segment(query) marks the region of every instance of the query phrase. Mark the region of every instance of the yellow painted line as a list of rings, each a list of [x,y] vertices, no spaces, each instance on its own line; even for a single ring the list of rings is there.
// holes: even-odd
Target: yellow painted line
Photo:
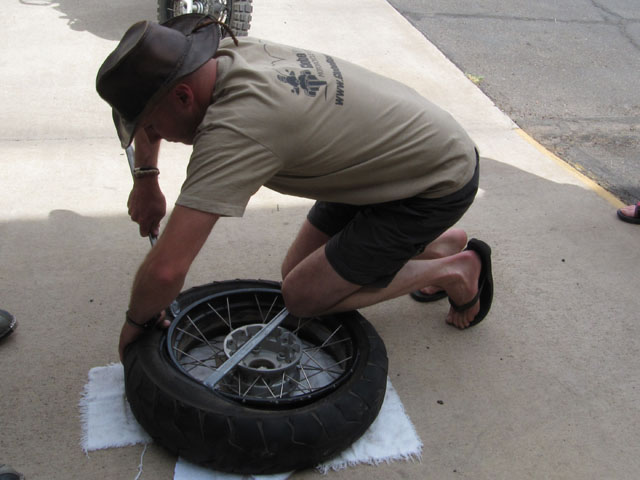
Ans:
[[[520,128],[515,131],[525,140],[546,156],[550,158],[566,170],[575,176],[589,188],[616,208],[620,208],[626,205],[621,200],[588,177],[548,150]]]

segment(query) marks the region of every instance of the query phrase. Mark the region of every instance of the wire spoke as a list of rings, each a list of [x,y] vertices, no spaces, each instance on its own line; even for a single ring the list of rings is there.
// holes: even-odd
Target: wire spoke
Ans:
[[[303,365],[300,365],[300,368],[302,372],[309,387],[309,392],[313,391],[313,387],[312,387]]]
[[[301,352],[308,357],[318,368],[323,368],[323,366],[311,355],[306,351]]]
[[[305,369],[316,373],[312,373],[308,374],[308,378],[312,378],[323,373],[329,375],[339,375],[344,372],[342,371],[344,370],[334,371],[333,371],[327,368],[328,369],[320,369],[307,365],[306,364]]]
[[[294,378],[288,375],[287,374],[286,378],[293,382],[297,385],[300,392],[303,393],[311,393],[312,390],[308,389],[300,382]]]
[[[268,390],[271,395],[273,398],[277,398],[276,396],[271,389],[266,381],[263,376],[260,376],[261,379],[263,383]]]
[[[257,376],[255,379],[249,386],[243,395],[241,396],[245,399],[248,393],[254,386],[259,380],[259,379],[263,377],[259,376]]]
[[[179,349],[179,348],[174,346],[174,350],[191,359],[200,364],[200,366],[201,366],[205,367],[214,371],[216,370],[216,368],[210,365],[203,362],[203,361],[192,355]]]
[[[316,373],[310,373],[307,378],[312,378],[320,374],[335,375],[336,377],[340,375],[344,372],[344,369],[335,371],[336,370],[331,370],[331,367],[337,366],[337,364],[326,368],[321,369],[317,368],[307,365],[304,368],[312,371]]]
[[[323,370],[327,370],[333,368],[342,364],[348,361],[353,357],[351,356],[349,356],[331,365],[324,367],[321,366],[317,369]],[[309,367],[312,368],[314,367]]]
[[[176,330],[192,338],[200,341],[202,339],[201,338],[184,329],[178,327]],[[215,353],[224,353],[223,349],[215,345],[209,343],[209,345],[213,348],[219,350]]]
[[[186,367],[193,366],[189,371],[204,363],[206,367],[210,365],[205,362],[211,361],[215,361],[215,357],[214,356],[210,356],[210,357],[203,359],[197,359],[197,358],[192,361],[187,361],[181,362],[181,366]]]
[[[319,368],[311,365],[305,365],[305,368],[310,371],[315,372],[317,372],[310,375],[310,379],[313,376],[323,373],[332,374],[340,374],[344,372],[344,369],[336,370],[332,370],[332,368],[340,366],[337,362],[336,364],[326,367]]]
[[[306,325],[312,321],[312,319],[306,319],[306,321],[301,325],[300,326],[300,321],[303,319],[299,319],[299,322],[298,327],[291,333],[295,334],[300,330],[306,326]]]
[[[260,315],[261,320],[262,318],[262,323],[266,323],[266,320],[264,315],[263,314],[262,310],[261,305],[258,299],[257,294],[254,294],[254,298],[256,302],[257,307]]]
[[[271,312],[275,304],[279,297],[280,296],[276,296],[273,300],[265,317],[265,322],[263,323],[266,323],[266,319],[268,319]]]
[[[229,323],[227,323],[227,321],[211,304],[207,302],[207,306],[221,319],[221,321],[231,329],[231,327]]]
[[[196,324],[191,318],[190,315],[186,315],[186,317],[191,324],[195,329],[201,337],[205,344],[208,345],[212,352],[217,353],[214,349],[214,348],[211,344],[207,338],[201,331]]]
[[[349,363],[353,361],[355,345],[351,346],[352,337],[341,323],[324,322],[316,316],[303,318],[291,316],[285,329],[290,335],[297,336],[297,361],[276,374],[270,367],[249,377],[237,369],[233,370],[214,386],[237,401],[257,399],[274,403],[280,399],[294,401],[335,384],[345,373]],[[211,372],[216,372],[227,358],[224,348],[224,338],[235,329],[251,322],[266,324],[277,315],[282,306],[282,295],[276,294],[273,298],[261,288],[219,295],[194,306],[199,308],[184,312],[172,332],[171,345],[173,359],[186,375],[200,382]],[[266,355],[275,355],[284,345],[277,347],[264,345],[265,352],[255,352],[256,358]]]
[[[344,339],[333,342],[328,344],[324,343],[323,345],[313,347],[309,347],[302,350],[304,351],[317,351],[323,348],[330,347],[341,343],[348,342],[351,340],[348,338],[344,338]]]
[[[283,398],[284,391],[285,377],[285,372],[283,371],[281,383],[280,393],[279,398]]]
[[[342,325],[339,325],[337,329],[324,341],[322,345],[319,346],[319,348],[322,348],[326,346],[326,345],[333,337],[342,327]]]

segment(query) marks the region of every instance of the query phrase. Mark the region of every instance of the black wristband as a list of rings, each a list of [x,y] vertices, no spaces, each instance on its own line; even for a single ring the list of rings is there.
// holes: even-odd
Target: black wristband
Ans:
[[[155,326],[160,317],[160,312],[142,324],[140,324],[132,320],[129,314],[129,310],[126,313],[126,323],[141,329],[147,330]]]

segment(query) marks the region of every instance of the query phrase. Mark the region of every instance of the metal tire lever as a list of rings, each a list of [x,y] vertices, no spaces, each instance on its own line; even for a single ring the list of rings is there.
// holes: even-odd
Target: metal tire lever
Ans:
[[[234,368],[259,344],[274,330],[280,325],[289,314],[287,308],[283,308],[274,318],[262,327],[262,329],[255,334],[221,365],[210,376],[205,379],[203,383],[210,388],[214,388],[216,384]]]

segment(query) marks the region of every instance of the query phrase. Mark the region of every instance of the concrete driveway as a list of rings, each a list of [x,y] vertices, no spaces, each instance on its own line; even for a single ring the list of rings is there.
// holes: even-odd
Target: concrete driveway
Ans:
[[[424,443],[422,461],[356,467],[329,474],[334,479],[407,478],[539,479],[636,478],[640,467],[640,342],[638,278],[640,228],[620,222],[614,212],[620,203],[599,191],[522,134],[474,85],[383,0],[323,1],[256,0],[252,35],[315,49],[342,57],[405,82],[451,112],[469,131],[483,154],[480,197],[460,224],[469,234],[493,245],[496,298],[490,316],[477,328],[462,333],[444,324],[447,302],[424,306],[405,297],[362,310],[385,340],[390,360],[389,376]],[[2,84],[0,126],[0,308],[11,311],[19,320],[19,330],[0,345],[0,463],[10,463],[30,479],[135,479],[143,446],[83,453],[80,446],[81,424],[77,405],[90,368],[117,362],[117,338],[126,308],[132,276],[149,247],[125,212],[131,179],[106,106],[93,90],[96,70],[133,20],[155,18],[154,0],[61,0],[57,2],[8,0],[0,24]],[[222,220],[188,276],[187,286],[231,278],[278,278],[280,262],[310,203],[261,190],[252,201],[245,218]],[[174,201],[183,177],[189,150],[178,145],[163,148],[160,179],[170,205]],[[171,479],[176,459],[154,445],[146,452],[142,478]],[[294,478],[318,478],[318,472],[297,472]]]

